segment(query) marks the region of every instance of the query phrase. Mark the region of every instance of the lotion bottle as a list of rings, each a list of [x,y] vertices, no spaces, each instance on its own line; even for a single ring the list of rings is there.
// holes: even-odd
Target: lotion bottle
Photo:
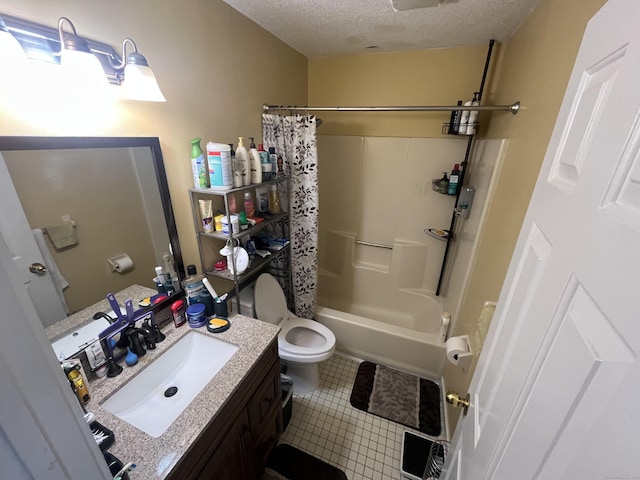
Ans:
[[[458,131],[459,134],[468,134],[467,131],[469,125],[470,113],[469,109],[461,112],[460,119],[460,123]],[[469,107],[472,105],[472,100],[469,100],[464,103],[464,106]]]
[[[474,135],[476,132],[476,125],[479,113],[480,112],[476,110],[474,110],[469,113],[468,124],[466,132],[467,135]],[[472,106],[479,106],[479,99],[478,101],[479,92],[474,92],[474,97],[472,102]]]
[[[250,185],[249,164],[249,157],[248,152],[244,144],[244,138],[239,136],[238,141],[238,145],[236,149],[236,159],[240,168],[241,172],[242,180],[242,186],[246,186]]]
[[[260,155],[257,149],[254,141],[254,137],[249,137],[251,141],[250,146],[249,154],[250,162],[250,180],[251,184],[258,184],[262,183],[262,168]]]

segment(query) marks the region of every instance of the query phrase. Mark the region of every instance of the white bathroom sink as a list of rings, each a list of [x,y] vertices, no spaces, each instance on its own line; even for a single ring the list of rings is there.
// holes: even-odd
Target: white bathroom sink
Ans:
[[[126,383],[102,404],[103,408],[153,437],[159,437],[175,420],[234,354],[238,350],[237,346],[214,338],[192,330],[146,367],[136,376]]]

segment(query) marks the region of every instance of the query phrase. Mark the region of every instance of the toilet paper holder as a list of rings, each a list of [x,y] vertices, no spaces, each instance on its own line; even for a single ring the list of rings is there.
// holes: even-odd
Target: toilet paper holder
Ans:
[[[462,368],[463,372],[468,372],[472,363],[473,355],[468,334],[463,336],[450,337],[447,341],[447,355],[449,362]]]

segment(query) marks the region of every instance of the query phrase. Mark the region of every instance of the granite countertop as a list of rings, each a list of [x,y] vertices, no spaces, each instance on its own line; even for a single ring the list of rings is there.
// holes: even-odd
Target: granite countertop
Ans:
[[[122,373],[114,378],[97,378],[89,382],[90,400],[86,406],[87,410],[95,414],[98,422],[115,433],[115,443],[107,450],[125,463],[132,462],[138,466],[129,474],[131,479],[149,480],[165,478],[244,378],[278,333],[279,327],[242,315],[235,314],[230,317],[231,327],[225,332],[214,334],[207,331],[205,327],[194,329],[185,324],[176,329],[171,321],[161,330],[167,337],[153,350],[147,350],[147,354],[140,358],[138,364],[132,367],[125,367]],[[109,396],[182,337],[194,330],[240,347],[225,365],[213,378],[160,437],[156,438],[148,435],[103,409],[101,405]],[[70,328],[75,328],[97,311],[111,309],[99,303],[82,312],[81,320],[70,321],[66,318],[67,325],[48,327],[47,332],[50,337],[59,335]],[[144,298],[155,292],[147,288],[134,286],[115,295],[121,304],[126,298],[139,299]]]

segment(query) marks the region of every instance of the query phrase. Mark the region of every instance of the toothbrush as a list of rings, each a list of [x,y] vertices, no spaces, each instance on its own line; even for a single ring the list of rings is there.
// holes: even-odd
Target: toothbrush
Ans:
[[[212,286],[207,278],[203,278],[202,282],[216,302],[219,302],[218,294]]]
[[[137,465],[132,462],[129,462],[114,476],[114,480],[122,480],[123,475],[135,469]]]

